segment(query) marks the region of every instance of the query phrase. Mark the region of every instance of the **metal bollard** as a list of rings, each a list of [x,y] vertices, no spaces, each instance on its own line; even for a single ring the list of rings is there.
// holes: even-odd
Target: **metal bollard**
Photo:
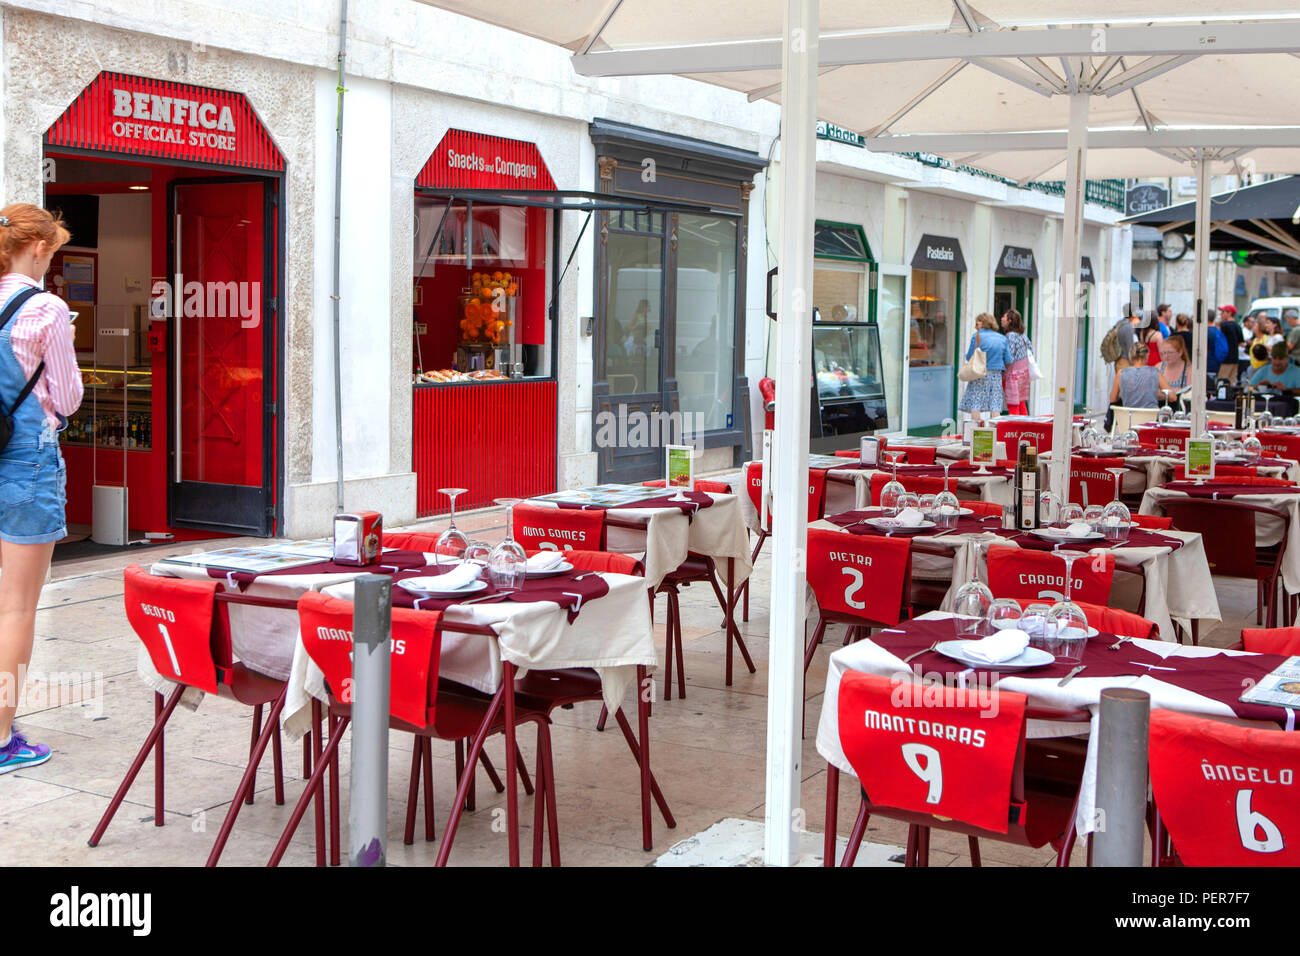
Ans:
[[[1097,779],[1095,805],[1098,812],[1098,828],[1094,836],[1093,866],[1140,867],[1143,863],[1148,772],[1147,767],[1150,698],[1146,692],[1125,688],[1111,688],[1101,692]]]
[[[349,866],[386,866],[386,838],[390,677],[391,579],[388,575],[366,574],[357,578],[354,585],[352,735],[349,825]]]

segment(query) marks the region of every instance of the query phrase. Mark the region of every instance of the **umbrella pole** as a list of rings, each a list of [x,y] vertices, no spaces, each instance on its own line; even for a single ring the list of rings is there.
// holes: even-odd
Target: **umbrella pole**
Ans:
[[[764,863],[773,866],[790,866],[794,861],[801,818],[800,805],[804,652],[807,513],[803,503],[808,476],[811,327],[816,140],[815,135],[819,21],[819,0],[787,0],[782,61],[783,90],[780,185],[781,208],[779,317],[777,322],[778,384],[783,393],[775,412],[776,448],[772,471],[777,495],[773,518],[767,727],[768,731]]]
[[[1068,501],[1070,458],[1072,439],[1079,283],[1082,220],[1085,191],[1085,176],[1089,95],[1086,91],[1069,94],[1070,121],[1067,139],[1066,178],[1064,197],[1064,215],[1058,320],[1055,337],[1055,353],[1051,487],[1062,502]]]
[[[1206,297],[1209,247],[1211,239],[1209,226],[1210,194],[1210,172],[1204,149],[1197,149],[1197,191],[1195,221],[1195,301],[1192,373],[1192,387],[1191,436],[1200,436],[1207,428],[1206,403],[1206,379],[1208,328],[1206,320]]]

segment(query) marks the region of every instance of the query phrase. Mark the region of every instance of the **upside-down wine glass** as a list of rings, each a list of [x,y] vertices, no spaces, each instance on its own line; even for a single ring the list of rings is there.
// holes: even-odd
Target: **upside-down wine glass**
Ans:
[[[527,561],[525,550],[513,538],[512,532],[513,522],[513,507],[521,500],[517,498],[497,498],[495,503],[506,508],[506,537],[491,550],[488,557],[488,566],[493,585],[501,590],[518,590],[524,581]]]
[[[1087,556],[1082,552],[1064,550],[1055,552],[1066,564],[1063,590],[1063,599],[1052,606],[1047,615],[1048,629],[1053,632],[1053,639],[1057,648],[1057,656],[1062,659],[1076,662],[1082,659],[1083,646],[1086,642],[1089,626],[1083,610],[1072,601],[1072,567],[1076,559]]]
[[[455,508],[456,498],[468,490],[460,488],[440,488],[437,493],[445,495],[449,498],[450,503],[448,528],[440,534],[435,544],[435,566],[442,566],[445,558],[449,558],[448,564],[458,563],[463,559],[469,542],[466,536],[455,526]]]
[[[1127,539],[1131,526],[1131,510],[1121,501],[1121,486],[1122,478],[1127,469],[1119,467],[1106,468],[1115,479],[1115,497],[1103,510],[1100,529],[1110,541],[1121,542]]]
[[[882,487],[880,495],[880,506],[886,515],[891,516],[897,514],[897,497],[907,490],[898,479],[897,474],[898,463],[904,452],[885,451],[885,456],[890,458],[893,468],[893,477]]]
[[[981,535],[964,535],[972,549],[969,579],[958,588],[953,601],[953,608],[956,637],[961,638],[976,637],[994,599],[990,588],[979,579],[979,569],[981,558]]]

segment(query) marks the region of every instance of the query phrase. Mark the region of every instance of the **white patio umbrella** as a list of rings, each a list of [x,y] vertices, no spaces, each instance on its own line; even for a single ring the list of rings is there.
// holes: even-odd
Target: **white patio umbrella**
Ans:
[[[1086,158],[1089,144],[1122,151],[1153,151],[1165,161],[1198,163],[1201,199],[1207,191],[1209,163],[1240,158],[1248,149],[1286,150],[1300,146],[1300,128],[1274,125],[1300,114],[1300,89],[1288,84],[1300,46],[1300,17],[1289,0],[1254,0],[1227,14],[1216,0],[985,0],[914,0],[906,4],[839,0],[720,0],[704,8],[693,0],[545,0],[529,5],[507,5],[499,0],[424,0],[441,7],[574,49],[574,69],[584,76],[679,74],[782,102],[781,291],[777,344],[780,382],[808,382],[816,118],[867,134],[874,149],[919,150],[1014,172],[1017,179],[1065,178],[1064,272],[1054,378],[1054,459],[1063,463],[1068,455],[1073,388],[1073,343]],[[802,507],[777,507],[773,531],[765,859],[772,865],[792,860],[799,797],[801,673],[804,618],[806,514]],[[776,413],[778,455],[771,476],[783,493],[804,487],[807,467],[808,391],[790,386]],[[1198,242],[1198,299],[1204,300],[1205,243]],[[1197,359],[1204,368],[1204,312],[1198,307]],[[1197,408],[1204,404],[1204,374],[1197,377]],[[1067,470],[1059,467],[1053,481],[1063,493]]]

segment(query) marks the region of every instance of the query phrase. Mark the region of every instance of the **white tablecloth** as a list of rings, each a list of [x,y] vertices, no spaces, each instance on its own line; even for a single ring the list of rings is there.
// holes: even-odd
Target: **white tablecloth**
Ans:
[[[606,548],[611,551],[638,555],[645,563],[645,584],[656,589],[666,574],[680,566],[690,551],[714,558],[721,587],[727,588],[727,559],[734,559],[735,585],[741,584],[751,573],[750,548],[743,509],[749,503],[741,485],[741,495],[711,494],[715,504],[698,510],[690,520],[679,508],[616,508],[607,511],[607,516],[643,526],[638,529],[609,527],[606,533]],[[530,499],[531,505],[557,507],[554,502]]]
[[[609,587],[608,595],[587,603],[571,625],[567,610],[551,602],[498,602],[448,607],[443,621],[492,626],[498,637],[443,633],[440,676],[492,694],[500,687],[502,658],[525,670],[591,666],[601,675],[604,700],[613,711],[635,679],[636,666],[655,668],[657,658],[644,578],[617,574],[601,574]],[[288,681],[289,688],[281,718],[282,726],[293,740],[309,731],[311,698],[325,699],[321,674],[307,656],[300,641],[296,611],[231,605],[231,641],[237,658],[254,670]],[[356,574],[272,575],[256,579],[244,593],[292,600],[313,589],[350,600],[355,576],[371,569],[358,569]],[[156,671],[142,645],[136,664],[141,677],[151,688],[166,693],[173,685]],[[208,580],[204,569],[161,564],[155,572]],[[187,692],[184,702],[193,708],[201,698],[201,694]]]
[[[1068,736],[1088,732],[1089,742],[1076,824],[1082,834],[1094,831],[1098,726],[1100,695],[1105,688],[1126,687],[1148,692],[1153,707],[1236,720],[1232,711],[1223,703],[1146,675],[1096,678],[1078,676],[1061,688],[1056,678],[1044,679],[1006,674],[993,685],[997,689],[1027,694],[1031,704],[1067,710],[1085,708],[1092,713],[1090,724],[1030,721],[1026,731],[1029,737]],[[831,654],[816,741],[819,754],[842,771],[853,775],[853,768],[842,752],[838,728],[838,691],[842,675],[850,670],[885,676],[913,673],[899,657],[867,638],[842,648]],[[1207,657],[1219,654],[1232,655],[1246,653],[1142,640],[1133,641],[1134,645],[1159,656]],[[920,619],[945,619],[953,615],[933,611]]]
[[[1300,593],[1300,494],[1261,494],[1236,495],[1230,500],[1272,508],[1288,515],[1289,540],[1287,549],[1282,558],[1282,574],[1284,585],[1289,593]],[[1259,548],[1277,545],[1281,540],[1283,528],[1282,523],[1275,519],[1257,516],[1255,546]],[[1159,502],[1170,497],[1187,497],[1185,492],[1163,488],[1152,488],[1144,494],[1140,509],[1141,514],[1164,514]]]

